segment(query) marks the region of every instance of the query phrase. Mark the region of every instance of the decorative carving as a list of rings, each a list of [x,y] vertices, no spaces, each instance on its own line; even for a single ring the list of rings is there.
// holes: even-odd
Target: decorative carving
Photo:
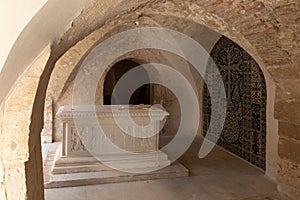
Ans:
[[[96,113],[94,106],[65,106],[60,108],[57,115],[68,128],[65,129],[66,141],[64,142],[65,146],[63,147],[66,151],[66,156],[71,155],[73,156],[87,154],[88,152],[99,153],[100,154],[104,152],[109,154],[115,152],[115,146],[127,151],[134,152],[152,152],[158,150],[158,141],[159,133],[157,132],[160,121],[170,114],[159,108],[151,107],[146,105],[126,107],[127,106],[117,106],[116,113],[112,113],[111,106],[104,105],[96,107]],[[125,121],[119,120],[122,124],[117,125],[115,120],[118,118],[124,119],[124,115],[128,119],[130,116],[138,125],[130,125]],[[71,116],[75,116],[79,117],[79,120],[75,121]],[[92,113],[97,114],[96,120],[95,121]],[[146,135],[150,137],[142,138]]]
[[[211,56],[219,69],[223,79],[227,96],[227,110],[225,123],[218,144],[223,147],[259,167],[265,169],[265,157],[266,135],[266,86],[264,76],[255,60],[245,51],[240,47],[229,39],[223,36],[217,43],[211,53]],[[203,104],[204,110],[204,134],[207,130],[210,122],[211,106],[210,98],[208,90],[205,87]],[[214,84],[213,71],[208,66],[207,73],[207,84]],[[218,92],[218,87],[214,85],[215,91],[213,92]],[[216,136],[221,133],[215,133]]]
[[[70,137],[70,143],[71,147],[70,150],[73,151],[85,151],[86,149],[87,148],[83,145],[82,138],[85,136],[83,135],[87,135],[88,131],[89,130],[85,127],[81,128],[77,128],[79,129],[79,133],[76,129],[76,127],[71,127]]]
[[[95,117],[99,118],[116,117],[148,117],[149,115],[149,107],[146,106],[148,105],[130,105],[129,107],[125,107],[118,105],[113,105],[109,106],[73,106],[75,107],[69,106],[64,106],[60,107],[60,108],[56,115],[59,118],[66,120],[77,118],[84,118]],[[151,110],[151,117],[164,117],[169,114],[165,111],[162,110],[158,108],[152,107]],[[115,107],[116,112],[112,112],[112,108],[110,107]]]

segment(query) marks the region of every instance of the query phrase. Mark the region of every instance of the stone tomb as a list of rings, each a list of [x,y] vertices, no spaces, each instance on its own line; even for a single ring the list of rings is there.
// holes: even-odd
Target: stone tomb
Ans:
[[[158,150],[159,140],[159,129],[161,122],[168,114],[168,113],[156,107],[155,107],[150,110],[150,106],[145,105],[135,106],[116,106],[105,105],[101,106],[75,106],[77,107],[67,106],[61,107],[56,115],[63,122],[63,133],[64,137],[63,150],[63,156],[72,156],[87,155],[88,150],[97,150],[101,155],[103,151],[108,154],[114,153],[114,148],[110,149],[110,144],[106,140],[108,139],[115,145],[124,150],[137,153],[142,152],[153,152]],[[148,137],[145,135],[151,133],[154,133],[152,137]],[[129,117],[133,120],[131,124],[127,122],[130,122]],[[153,119],[150,123],[150,116]],[[101,126],[102,130],[98,127]]]
[[[62,147],[57,152],[53,164],[50,179],[46,181],[45,188],[73,186],[118,182],[140,180],[145,180],[157,178],[165,178],[187,176],[189,171],[178,163],[171,165],[168,155],[159,150],[159,131],[163,121],[169,114],[165,111],[155,106],[143,105],[131,105],[127,106],[117,105],[105,105],[101,106],[64,106],[59,109],[57,116],[61,121],[63,128],[63,136]]]

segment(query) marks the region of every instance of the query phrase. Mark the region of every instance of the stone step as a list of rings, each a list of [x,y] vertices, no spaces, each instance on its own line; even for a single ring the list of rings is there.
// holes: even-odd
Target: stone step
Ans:
[[[111,170],[110,165],[114,168],[122,170],[131,169],[139,169],[158,168],[170,165],[171,163],[166,154],[162,153],[158,153],[150,155],[145,156],[137,155],[119,155],[101,156],[101,163],[92,157],[67,158],[61,158],[56,161],[52,171],[53,174],[64,174],[86,172],[95,172],[100,171]]]
[[[103,165],[99,164],[94,164],[96,165],[84,165],[74,166],[70,166],[54,167],[52,171],[52,174],[67,174],[74,173],[91,172],[106,171],[111,170],[111,169]]]
[[[136,174],[121,172],[114,170],[103,171],[95,172],[86,172],[66,174],[58,174],[60,175],[51,174],[49,182],[45,183],[45,189],[53,188],[70,187],[90,185],[105,184],[125,182],[138,181],[157,179],[159,179],[185,177],[189,175],[189,171],[184,166],[179,163],[174,163],[172,165],[159,170],[148,173],[140,174]]]
[[[82,165],[88,165],[95,164],[99,163],[99,159],[102,162],[110,162],[124,160],[124,161],[128,161],[135,160],[133,161],[144,160],[166,160],[168,159],[168,155],[162,152],[152,152],[154,153],[140,154],[141,153],[127,155],[129,154],[117,154],[103,155],[97,156],[97,159],[93,157],[87,157],[89,156],[83,157],[64,157],[60,158],[55,162],[55,166],[59,166]]]

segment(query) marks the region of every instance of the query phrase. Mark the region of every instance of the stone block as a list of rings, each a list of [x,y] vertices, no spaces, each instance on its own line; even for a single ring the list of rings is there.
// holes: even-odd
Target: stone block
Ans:
[[[281,121],[283,121],[295,124],[300,124],[300,101],[296,100],[298,101],[280,101],[275,103],[275,113],[274,111],[275,118]]]
[[[4,120],[2,130],[2,138],[1,136],[2,148],[1,154],[3,160],[18,160],[16,159],[26,160],[28,157],[28,142],[29,134],[30,116],[30,112],[15,112],[11,111],[13,112],[6,112],[4,115]]]
[[[262,11],[264,8],[265,10],[265,7],[263,3],[258,1],[254,1],[252,2],[247,5],[245,5],[245,15],[250,15],[250,16],[254,14],[255,13]]]
[[[300,192],[299,188],[296,188],[292,186],[288,185],[284,183],[279,183],[278,188],[279,192],[286,198],[284,199],[293,200],[299,200]]]
[[[268,69],[268,71],[272,76],[276,82],[278,82],[282,79],[291,79],[295,80],[296,79],[300,79],[300,70],[297,69],[296,66],[292,65],[282,65],[278,66],[273,66]]]
[[[10,95],[5,103],[5,110],[8,111],[13,111],[17,112],[25,110],[32,110],[32,106],[34,102],[36,92],[39,81],[39,78],[31,77],[23,77],[17,84],[14,89],[12,94]]]
[[[276,90],[276,100],[278,101],[293,100],[300,99],[300,79],[296,80],[280,80],[280,83],[277,85]]]
[[[270,47],[269,50],[265,49],[258,49],[258,53],[260,54],[267,65],[275,65],[288,64],[292,63],[290,54],[285,50],[284,50],[279,47]]]
[[[299,140],[300,142],[300,125],[297,125],[286,122],[279,122],[279,135],[285,137],[287,137],[292,139]]]
[[[25,170],[24,163],[20,162],[13,162],[11,163],[5,163],[5,183],[7,199],[19,199],[21,200],[26,199],[26,185]],[[32,185],[33,188],[36,185]]]
[[[45,65],[50,56],[51,50],[50,46],[47,46],[42,52],[40,55],[27,70],[25,74],[25,76],[31,77],[35,77],[39,78],[43,72],[45,67]]]
[[[296,22],[297,16],[295,13],[297,12],[297,7],[296,3],[288,3],[290,4],[286,4],[278,6],[274,9],[274,12],[278,18],[280,22],[290,24],[288,23],[292,23]]]
[[[278,41],[278,44],[283,47],[288,47],[293,45],[293,41],[294,42],[296,37],[292,29],[291,29],[287,26],[283,26],[279,28],[279,35],[280,41]]]
[[[300,143],[294,141],[281,138],[279,140],[278,152],[279,150],[279,155],[281,159],[285,159],[290,161],[294,163],[300,164],[300,158],[299,154],[300,150]]]
[[[279,163],[278,177],[279,189],[280,191],[281,189],[283,193],[290,193],[292,194],[296,192],[288,192],[282,189],[285,188],[289,188],[295,190],[300,191],[300,165],[294,164],[288,161],[282,160]]]
[[[298,164],[293,163],[286,160],[280,160],[279,164],[278,175],[278,180],[280,183],[284,183],[300,189],[300,165]]]

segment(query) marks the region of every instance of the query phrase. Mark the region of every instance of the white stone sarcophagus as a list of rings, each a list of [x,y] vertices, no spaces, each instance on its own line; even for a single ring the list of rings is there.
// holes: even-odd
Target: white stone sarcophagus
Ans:
[[[60,108],[56,116],[60,119],[63,125],[63,133],[62,158],[56,163],[74,159],[78,162],[78,159],[86,160],[90,157],[100,157],[102,161],[108,160],[110,163],[112,159],[119,168],[136,168],[165,166],[170,165],[170,161],[167,155],[159,150],[159,133],[163,121],[169,114],[158,107],[147,105],[102,105],[100,106],[64,106]],[[116,148],[133,154],[122,153],[122,151],[116,151]],[[130,162],[124,162],[124,160],[130,160]],[[148,153],[142,155],[142,153]]]

